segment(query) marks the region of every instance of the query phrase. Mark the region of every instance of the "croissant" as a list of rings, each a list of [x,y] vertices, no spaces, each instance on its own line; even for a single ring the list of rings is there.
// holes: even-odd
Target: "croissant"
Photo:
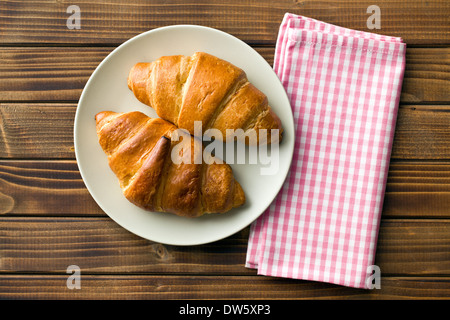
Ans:
[[[153,62],[143,62],[135,64],[129,72],[128,81],[128,86],[139,101],[152,107],[160,117],[188,131],[195,136],[194,121],[201,121],[202,127],[202,135],[209,129],[216,129],[220,131],[220,136],[215,135],[215,139],[220,139],[224,141],[232,135],[236,138],[250,136],[255,133],[254,143],[272,143],[276,141],[280,142],[283,129],[279,118],[270,107],[266,96],[248,81],[246,74],[243,70],[224,60],[203,52],[198,52],[190,56],[165,56]],[[278,129],[277,135],[271,136],[272,129]],[[268,129],[262,132],[258,129]]]
[[[96,127],[99,143],[107,156],[110,167],[119,180],[124,195],[132,203],[148,211],[169,212],[180,216],[191,217],[197,217],[207,213],[223,213],[241,205],[245,202],[245,195],[240,185],[235,179],[230,166],[213,157],[206,163],[202,157],[197,161],[199,153],[204,150],[201,142],[189,134],[177,136],[178,142],[171,138],[180,131],[172,124],[159,118],[151,118],[140,112],[117,113],[109,111],[104,111],[95,115]],[[181,158],[174,162],[172,152]],[[187,148],[181,147],[183,143]]]

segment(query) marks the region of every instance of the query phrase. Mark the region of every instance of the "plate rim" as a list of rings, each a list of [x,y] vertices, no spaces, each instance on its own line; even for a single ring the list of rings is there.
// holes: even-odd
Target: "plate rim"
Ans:
[[[140,33],[125,41],[112,50],[97,66],[91,74],[84,87],[80,96],[75,113],[73,134],[74,140],[74,148],[76,161],[82,180],[91,196],[97,204],[108,217],[124,229],[142,238],[155,242],[169,245],[184,246],[195,246],[215,242],[226,238],[244,229],[254,222],[264,213],[277,197],[284,185],[292,164],[296,138],[294,133],[292,136],[292,146],[289,150],[289,158],[286,172],[282,174],[285,176],[280,180],[280,185],[276,186],[277,191],[271,201],[258,213],[245,220],[245,223],[239,224],[234,228],[223,235],[212,237],[208,240],[202,240],[181,242],[177,241],[162,241],[148,236],[124,226],[116,217],[112,216],[97,197],[93,191],[80,162],[80,155],[78,135],[78,130],[80,119],[80,105],[84,102],[87,89],[97,74],[111,57],[119,50],[142,38],[146,37],[153,33],[164,32],[173,29],[201,29],[222,34],[234,41],[238,41],[253,51],[259,56],[261,63],[265,63],[270,69],[283,89],[283,97],[289,106],[289,116],[290,124],[295,131],[295,122],[289,98],[283,85],[270,64],[252,47],[244,41],[224,31],[214,28],[201,25],[189,24],[176,24],[156,28]]]

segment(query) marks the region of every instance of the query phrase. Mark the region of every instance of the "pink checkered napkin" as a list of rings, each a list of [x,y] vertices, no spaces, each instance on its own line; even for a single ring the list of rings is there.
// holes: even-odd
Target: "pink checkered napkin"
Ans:
[[[366,279],[371,273],[369,268],[374,262],[379,225],[405,64],[405,45],[400,38],[390,37],[343,28],[312,19],[287,13],[282,21],[277,41],[274,64],[274,69],[282,82],[290,99],[296,126],[296,140],[292,166],[282,189],[270,207],[251,225],[247,255],[246,267],[258,269],[258,274],[265,275],[327,282],[352,287],[367,288]]]

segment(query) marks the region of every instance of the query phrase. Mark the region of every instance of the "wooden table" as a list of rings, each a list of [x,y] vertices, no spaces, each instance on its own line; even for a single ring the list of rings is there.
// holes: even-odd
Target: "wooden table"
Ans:
[[[450,2],[446,0],[310,1],[271,0],[181,1],[140,1],[33,1],[3,0],[0,9],[0,299],[343,299],[445,299],[450,297],[450,31],[449,23]],[[82,180],[75,160],[73,140],[73,122],[78,100],[86,82],[97,65],[117,46],[135,35],[154,28],[175,24],[199,24],[223,30],[247,42],[272,64],[277,31],[285,12],[300,14],[349,28],[402,37],[408,46],[406,70],[380,230],[376,261],[382,272],[381,289],[361,290],[315,282],[258,276],[255,271],[244,267],[249,228],[216,243],[189,247],[169,246],[145,240],[121,228],[100,209],[91,197]],[[368,30],[366,23],[369,16],[366,9],[375,3],[381,10],[381,30]],[[69,276],[67,267],[75,264],[81,269],[81,289],[68,289],[66,282]],[[77,5],[81,12],[80,29],[69,29],[66,24],[73,11],[67,10],[70,5]]]

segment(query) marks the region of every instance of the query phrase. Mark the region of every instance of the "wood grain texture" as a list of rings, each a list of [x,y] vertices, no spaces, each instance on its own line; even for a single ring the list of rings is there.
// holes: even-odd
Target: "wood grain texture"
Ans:
[[[450,159],[450,106],[405,106],[399,108],[392,150],[392,159]]]
[[[51,159],[55,158],[62,159],[74,159],[73,127],[76,109],[76,105],[72,104],[20,103],[0,103],[0,158],[9,159],[15,158],[28,159]],[[395,159],[446,160],[450,159],[450,106],[432,106],[406,105],[399,108],[398,116],[391,158]]]
[[[351,0],[203,1],[160,0],[102,1],[32,1],[4,0],[0,9],[0,299],[450,299],[450,48],[449,0],[381,0],[376,2]],[[348,28],[402,37],[407,44],[405,74],[377,246],[376,263],[382,270],[382,290],[361,290],[324,283],[258,276],[255,271],[244,267],[249,232],[247,228],[221,241],[193,247],[170,246],[142,239],[119,226],[104,213],[91,197],[80,176],[74,154],[73,127],[77,102],[87,81],[100,62],[117,46],[134,36],[151,29],[174,24],[197,24],[219,29],[236,36],[251,45],[272,65],[278,28],[285,12],[300,14]],[[69,290],[66,285],[68,265],[81,266],[82,290]],[[375,4],[381,8],[381,30],[367,30],[368,7]],[[69,30],[66,25],[69,5],[78,5],[81,10],[81,29]]]
[[[85,84],[97,66],[114,48],[110,47],[91,48],[81,47],[25,47],[21,48],[3,47],[0,51],[0,101],[78,101]],[[405,74],[403,83],[401,99],[401,103],[415,103],[450,102],[450,94],[448,89],[450,85],[450,48],[407,48]],[[272,66],[275,47],[254,47],[267,61]]]
[[[0,104],[0,158],[12,158],[16,157],[25,158],[74,158],[74,152],[73,131],[76,106],[72,105],[60,105],[56,106],[28,104]]]
[[[424,1],[418,0],[403,1],[380,0],[376,3],[381,9],[381,30],[368,30],[367,23],[369,16],[367,9],[374,2],[368,0],[358,1],[354,0],[326,1],[312,0],[259,0],[241,1],[231,0],[216,2],[174,0],[170,1],[159,0],[155,1],[134,0],[125,2],[116,0],[94,2],[83,0],[77,1],[81,14],[81,29],[67,29],[66,22],[72,13],[67,13],[68,6],[73,2],[57,1],[20,1],[8,0],[2,2],[0,26],[0,43],[26,43],[41,44],[46,43],[87,44],[96,43],[119,44],[140,33],[159,27],[176,24],[198,24],[220,29],[253,44],[274,44],[280,23],[286,12],[307,16],[341,26],[364,31],[375,31],[383,34],[402,37],[409,44],[450,44],[450,30],[448,22],[449,3],[445,0]]]
[[[450,103],[450,48],[407,48],[406,53],[406,58],[405,73],[402,87],[401,100],[404,103],[433,102],[438,103]]]
[[[79,265],[84,274],[103,273],[153,273],[203,275],[237,275],[256,274],[255,270],[244,268],[248,237],[248,228],[223,240],[208,244],[189,247],[164,245],[143,239],[130,233],[108,218],[89,218],[85,217],[63,218],[43,217],[39,218],[11,217],[1,217],[0,222],[0,272],[15,273],[45,272],[50,273],[64,273],[69,265]],[[434,276],[450,274],[450,220],[430,220],[384,219],[381,224],[377,248],[376,263],[384,275]]]
[[[196,276],[186,277],[182,276],[142,275],[85,275],[81,274],[81,289],[69,290],[66,285],[68,275],[0,275],[0,299],[75,300],[119,300],[123,299],[140,300],[206,300],[210,299],[217,300],[273,300],[330,299],[379,300],[425,299],[446,300],[450,295],[450,278],[446,277],[424,278],[400,277],[381,277],[381,289],[370,290],[349,288],[328,284],[286,279],[255,276],[220,276],[216,277],[202,276]],[[177,313],[180,309],[170,309],[165,314]],[[272,309],[272,314],[280,314]],[[184,301],[183,306],[190,302]]]
[[[54,216],[105,216],[105,214],[93,199],[84,185],[75,160],[0,160],[0,214],[7,215]],[[418,218],[450,218],[450,164],[446,162],[395,162],[390,165],[384,201],[383,218]]]
[[[75,161],[19,161],[0,161],[0,214],[39,215],[59,216],[70,215],[105,215],[88,192],[82,179]]]
[[[114,48],[70,48],[64,47],[50,48],[33,47],[11,48],[7,47],[5,48],[0,48],[0,79],[2,80],[0,86],[0,100],[7,101],[29,101],[33,100],[46,101],[56,101],[67,100],[78,101],[82,91],[87,81],[95,69],[99,64]]]
[[[395,162],[390,164],[383,209],[383,217],[447,217],[450,212],[450,163],[446,162]]]

